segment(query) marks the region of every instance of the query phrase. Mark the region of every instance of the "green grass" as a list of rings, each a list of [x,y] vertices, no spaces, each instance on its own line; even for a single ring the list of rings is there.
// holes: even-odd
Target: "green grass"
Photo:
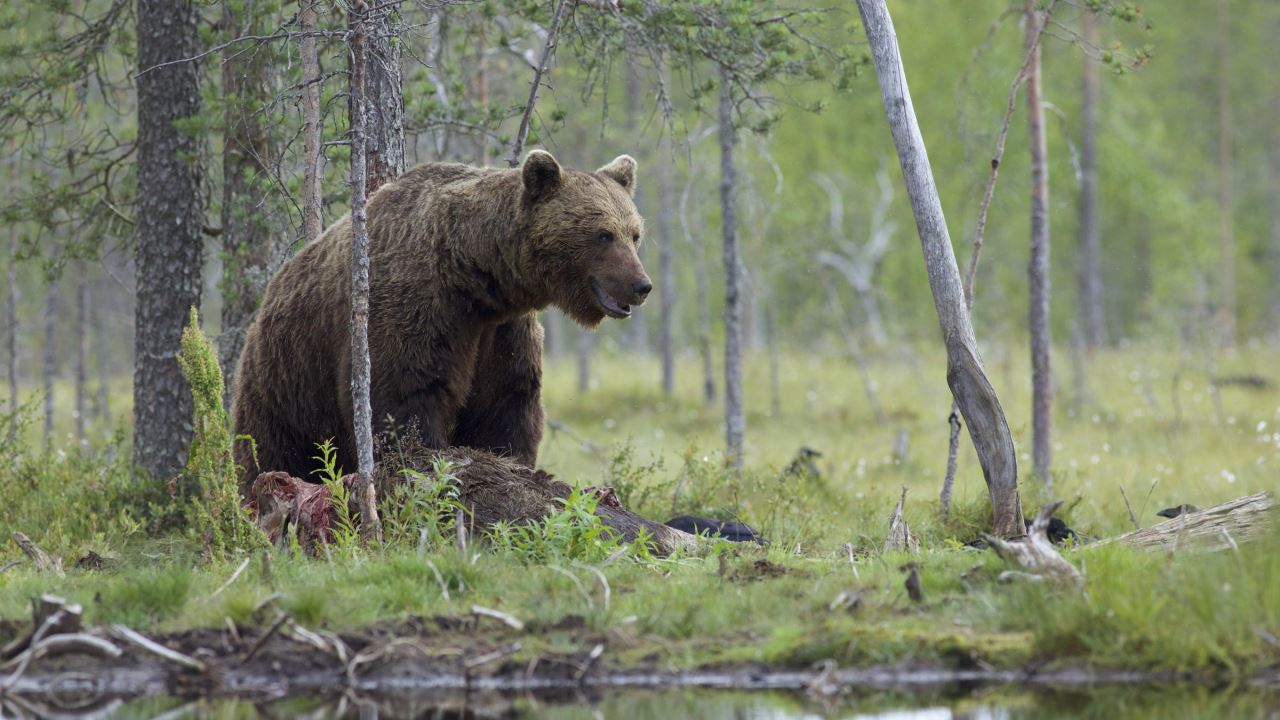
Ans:
[[[546,629],[568,614],[582,615],[593,632],[608,634],[611,661],[677,668],[709,664],[770,663],[800,667],[830,657],[844,664],[924,662],[1013,666],[1031,661],[1243,675],[1280,663],[1280,650],[1267,639],[1280,631],[1280,537],[1241,548],[1238,554],[1166,556],[1107,547],[1069,552],[1088,577],[1087,592],[995,583],[1002,564],[988,553],[960,548],[988,519],[980,470],[965,438],[952,518],[944,524],[936,513],[936,495],[945,463],[947,395],[937,355],[876,357],[872,369],[889,422],[876,422],[852,368],[839,357],[784,357],[781,416],[769,417],[764,358],[748,362],[748,468],[739,479],[722,471],[720,409],[701,404],[697,363],[683,361],[674,399],[657,392],[657,364],[617,355],[596,357],[596,388],[577,394],[571,359],[549,361],[546,383],[547,414],[575,433],[549,432],[542,451],[543,466],[574,485],[613,484],[630,506],[660,520],[674,511],[736,516],[760,527],[774,542],[768,549],[722,546],[709,556],[669,559],[622,558],[599,568],[609,587],[571,556],[504,550],[463,553],[437,543],[421,556],[410,544],[328,560],[276,555],[267,574],[256,556],[238,581],[215,596],[239,559],[201,564],[188,540],[151,533],[144,504],[164,502],[164,494],[129,481],[122,445],[111,463],[103,455],[1,446],[0,527],[22,530],[69,565],[88,548],[118,558],[117,567],[101,573],[70,569],[65,579],[39,576],[25,564],[0,575],[0,617],[24,617],[30,596],[53,591],[84,603],[89,622],[124,622],[151,632],[271,620],[254,611],[274,591],[281,606],[308,627],[344,630],[408,616],[460,614],[475,604],[505,609],[531,624],[529,653],[561,641]],[[1123,485],[1143,524],[1151,524],[1156,509],[1185,502],[1203,506],[1280,485],[1280,392],[1222,389],[1218,415],[1204,362],[1143,349],[1102,353],[1089,363],[1089,397],[1075,406],[1067,358],[1058,358],[1061,387],[1055,424],[1055,493],[1072,504],[1066,519],[1077,530],[1097,537],[1119,533],[1131,526],[1119,489]],[[899,567],[908,557],[879,554],[890,510],[904,484],[911,490],[905,516],[921,539],[925,604],[908,601]],[[1024,360],[997,350],[987,358],[1020,449],[1029,446]],[[1250,348],[1216,361],[1219,373],[1273,373],[1274,349]],[[822,450],[823,481],[782,478],[778,473],[802,444]],[[827,606],[841,592],[861,593],[856,609],[830,611]],[[909,434],[910,454],[900,463],[891,454],[899,431]],[[870,549],[853,571],[842,547],[846,543]],[[1030,509],[1044,496],[1030,479],[1022,492]],[[1181,421],[1176,420],[1172,377],[1177,373]],[[18,555],[8,544],[0,549],[0,564]],[[548,529],[544,544],[564,538]]]

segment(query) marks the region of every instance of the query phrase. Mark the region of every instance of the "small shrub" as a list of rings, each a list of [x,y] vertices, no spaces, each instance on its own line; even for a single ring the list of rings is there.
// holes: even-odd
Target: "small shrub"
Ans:
[[[383,509],[384,538],[388,545],[417,545],[423,551],[447,545],[455,528],[457,511],[464,508],[458,500],[459,494],[458,479],[454,471],[454,465],[446,458],[438,457],[433,459],[430,473],[424,473],[408,468],[402,470],[403,480],[392,487],[386,498]]]
[[[182,482],[174,499],[183,508],[190,533],[198,533],[208,556],[219,558],[265,546],[265,538],[253,522],[247,509],[242,506],[238,486],[238,469],[232,457],[232,439],[228,415],[224,405],[224,382],[214,346],[200,328],[197,310],[192,307],[189,322],[182,335],[178,360],[183,372],[191,387],[194,403],[192,443]]]
[[[527,564],[573,561],[590,563],[603,561],[623,547],[624,543],[614,531],[603,524],[595,513],[597,499],[594,494],[575,489],[568,498],[561,500],[562,508],[537,522],[524,524],[496,523],[488,533],[497,551],[514,557]],[[641,539],[631,545],[637,552],[645,553],[646,544]]]
[[[312,473],[318,475],[330,494],[336,520],[329,528],[332,547],[345,556],[353,556],[359,548],[359,534],[351,508],[351,494],[342,479],[343,472],[337,462],[337,452],[331,438],[316,446],[320,454],[312,458],[320,462],[320,467]]]

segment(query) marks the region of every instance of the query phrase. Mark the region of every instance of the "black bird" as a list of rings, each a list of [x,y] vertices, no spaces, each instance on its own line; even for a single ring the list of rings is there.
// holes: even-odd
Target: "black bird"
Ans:
[[[1172,519],[1187,513],[1198,512],[1199,508],[1190,504],[1184,504],[1160,510],[1156,514],[1159,516]]]
[[[900,567],[900,571],[909,573],[904,583],[909,597],[914,603],[921,603],[924,599],[921,582],[918,570],[918,565],[912,562]]]
[[[1052,544],[1061,544],[1069,538],[1078,544],[1081,540],[1080,536],[1062,520],[1056,516],[1050,518],[1046,533],[1049,539]],[[1024,524],[1029,532],[1033,521],[1024,517]]]
[[[748,525],[737,521],[726,521],[722,522],[714,519],[695,516],[679,516],[668,520],[665,524],[669,527],[696,535],[705,535],[722,538],[734,542],[754,542],[761,545],[767,545],[768,541],[761,536],[759,531]]]
[[[815,480],[822,480],[822,474],[815,460],[823,456],[822,452],[803,445],[797,452],[795,457],[784,469],[782,475],[786,477],[808,477]]]

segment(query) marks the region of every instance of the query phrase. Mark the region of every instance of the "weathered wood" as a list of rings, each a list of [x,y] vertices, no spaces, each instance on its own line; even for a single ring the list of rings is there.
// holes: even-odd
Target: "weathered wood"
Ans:
[[[1051,435],[1053,386],[1051,367],[1050,282],[1050,246],[1048,164],[1041,85],[1040,36],[1049,16],[1038,9],[1037,0],[1025,0],[1026,28],[1026,46],[1032,61],[1026,79],[1026,92],[1031,179],[1030,210],[1030,243],[1028,268],[1029,296],[1028,319],[1032,376],[1032,451],[1034,472],[1049,492],[1052,487],[1051,461],[1052,457]]]
[[[905,551],[916,553],[920,550],[918,541],[911,531],[903,516],[908,488],[903,486],[900,498],[891,514],[889,522],[889,528],[883,548],[884,552],[899,551]]]
[[[1012,438],[1000,402],[982,366],[949,233],[916,117],[891,20],[884,0],[858,0],[858,5],[872,53],[890,127],[894,139],[921,242],[926,269],[948,357],[947,379],[975,446],[992,500],[995,535],[1011,537],[1025,532],[1018,492],[1016,456]]]
[[[63,576],[63,569],[60,561],[52,558],[40,548],[24,533],[15,531],[12,535],[13,540],[27,557],[32,561],[38,571],[44,573],[52,573],[59,576]]]
[[[1274,495],[1269,492],[1262,492],[1233,500],[1198,511],[1185,513],[1169,520],[1112,538],[1104,539],[1092,544],[1096,546],[1114,543],[1141,549],[1174,551],[1188,549],[1219,551],[1230,549],[1259,538],[1274,524],[1276,517]]]
[[[1048,537],[1047,532],[1052,515],[1063,504],[1059,501],[1043,507],[1023,537],[1007,541],[991,536],[984,537],[992,550],[1007,562],[1017,567],[1017,571],[1007,571],[1000,576],[1001,582],[1012,579],[1047,580],[1066,585],[1080,586],[1085,581],[1080,571],[1059,553]]]

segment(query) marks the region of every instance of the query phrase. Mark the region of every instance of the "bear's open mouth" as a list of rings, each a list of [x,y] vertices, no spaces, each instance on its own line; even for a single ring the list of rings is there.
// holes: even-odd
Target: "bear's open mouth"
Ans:
[[[607,292],[601,286],[593,277],[590,283],[598,301],[608,316],[616,318],[624,318],[629,317],[631,313],[631,309],[629,305],[624,303],[620,303]]]

